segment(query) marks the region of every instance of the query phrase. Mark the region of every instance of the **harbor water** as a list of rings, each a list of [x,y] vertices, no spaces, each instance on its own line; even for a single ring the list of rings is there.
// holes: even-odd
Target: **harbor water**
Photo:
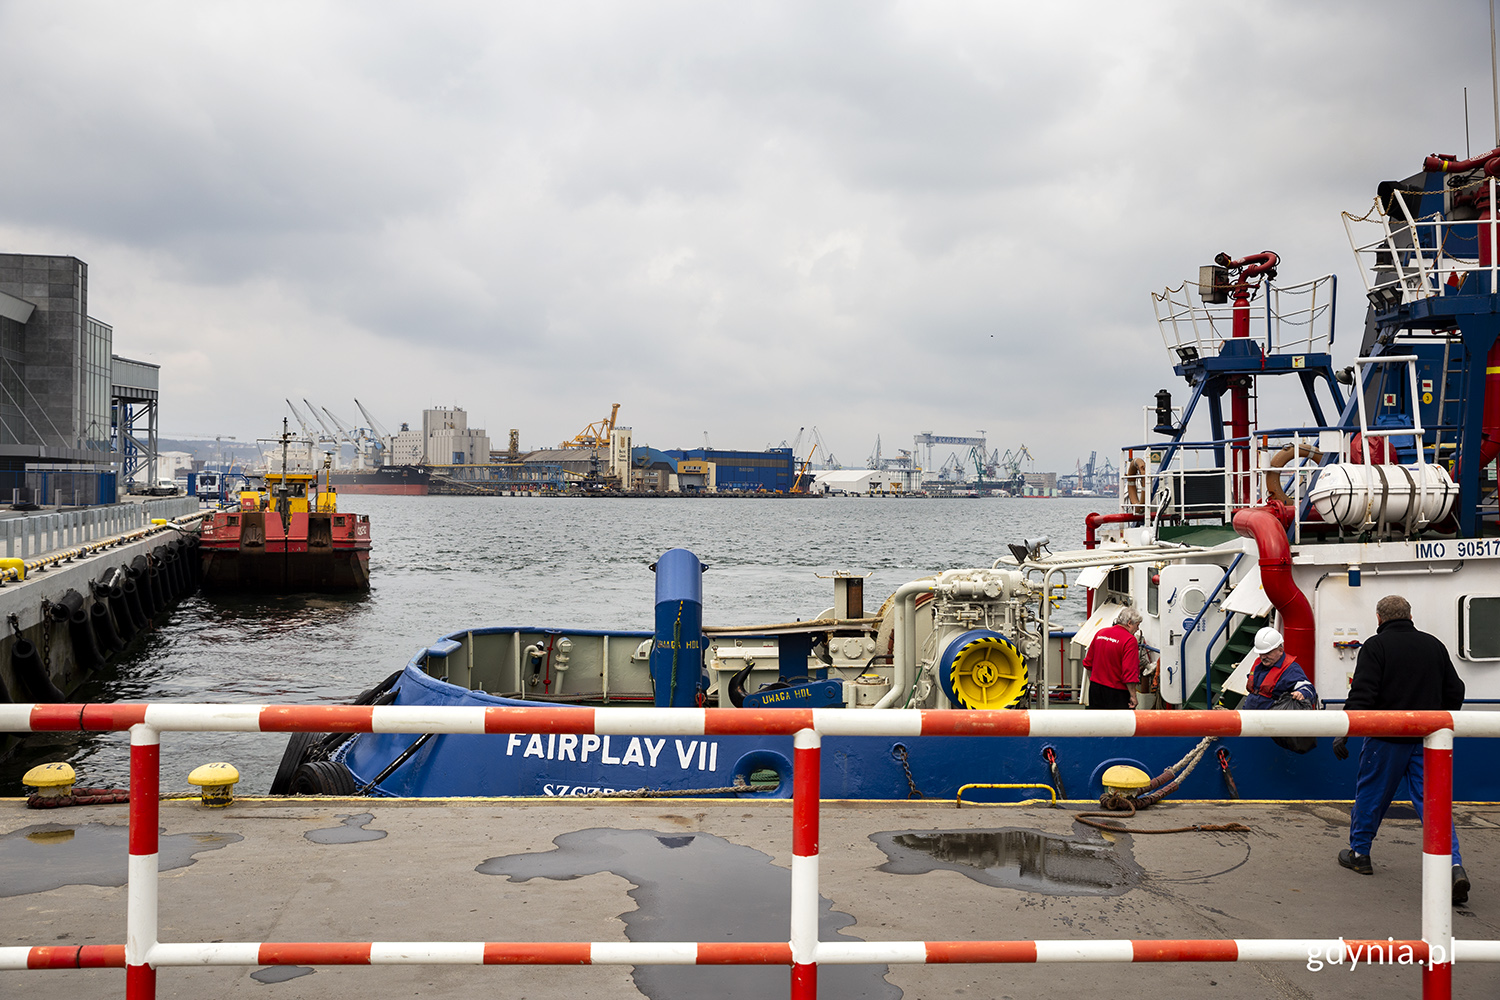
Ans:
[[[650,629],[655,581],[647,565],[675,545],[693,549],[709,568],[704,578],[704,620],[707,625],[754,625],[814,617],[832,604],[832,572],[864,573],[867,614],[903,582],[950,568],[990,565],[1011,543],[1047,534],[1054,550],[1082,547],[1085,514],[1114,509],[1113,498],[831,498],[822,500],[400,497],[344,497],[341,507],[371,515],[371,592],[359,596],[198,594],[180,604],[70,700],[272,703],[343,702],[387,676],[441,634],[483,624]],[[187,775],[199,763],[224,760],[241,770],[241,794],[266,793],[287,740],[272,734],[171,733],[163,735],[163,792],[188,792]],[[21,795],[20,777],[29,766],[49,760],[67,760],[77,768],[81,786],[124,786],[128,779],[128,738],[123,734],[32,734],[19,752],[0,764],[0,795]],[[1059,625],[1082,618],[1082,599],[1070,596],[1054,615]]]

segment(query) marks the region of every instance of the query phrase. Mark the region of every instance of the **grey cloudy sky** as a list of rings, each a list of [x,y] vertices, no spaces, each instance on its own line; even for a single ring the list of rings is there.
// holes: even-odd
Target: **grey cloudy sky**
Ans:
[[[1340,271],[1343,354],[1352,352],[1364,303],[1338,212],[1367,208],[1378,180],[1411,175],[1429,151],[1464,153],[1463,88],[1468,86],[1475,151],[1492,137],[1486,4],[1468,3],[987,3],[0,3],[0,248],[75,255],[91,264],[91,313],[115,326],[116,352],[163,365],[165,432],[268,436],[279,426],[283,396],[306,397],[354,421],[356,395],[390,428],[432,404],[462,405],[499,445],[514,426],[526,447],[556,444],[619,403],[638,444],[761,448],[815,425],[844,465],[861,465],[880,434],[888,455],[918,432],[987,435],[1001,449],[1027,443],[1042,469],[1070,470],[1078,457],[1126,444],[1151,393],[1171,383],[1147,292],[1194,274],[1216,252],[1279,251],[1286,281]]]

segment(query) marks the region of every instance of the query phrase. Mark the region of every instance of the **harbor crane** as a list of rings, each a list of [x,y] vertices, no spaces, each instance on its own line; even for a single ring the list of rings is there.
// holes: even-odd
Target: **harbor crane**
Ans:
[[[392,436],[357,398],[354,399],[357,407],[371,428],[384,440],[391,438]]]
[[[618,411],[621,404],[617,402],[612,405],[611,413],[608,417],[588,425],[573,438],[559,444],[559,449],[609,447],[612,432],[615,428]]]
[[[329,443],[337,444],[337,440],[326,434],[321,434],[315,431],[304,417],[301,411],[294,405],[290,399],[285,399],[286,403],[302,429],[304,436],[300,441],[307,441],[307,460],[311,465],[315,460],[315,451],[322,450],[322,445]],[[310,413],[312,411],[311,404],[307,404]]]
[[[373,438],[374,430],[370,428],[350,428],[326,407],[321,407],[322,411],[333,423],[342,436],[343,440],[349,443],[355,450],[355,469],[362,470],[368,467],[378,467],[381,463],[373,459],[370,452],[379,452],[385,450],[382,442]]]
[[[790,493],[799,494],[807,492],[804,482],[809,470],[813,455],[817,449],[817,445],[815,443],[810,450],[807,457],[801,464],[800,468],[792,486],[789,491]]]
[[[927,468],[933,467],[932,450],[934,446],[947,445],[963,448],[977,447],[982,450],[986,448],[987,442],[984,432],[980,431],[978,436],[960,436],[934,435],[927,431],[914,436],[914,454],[923,457],[922,465]]]

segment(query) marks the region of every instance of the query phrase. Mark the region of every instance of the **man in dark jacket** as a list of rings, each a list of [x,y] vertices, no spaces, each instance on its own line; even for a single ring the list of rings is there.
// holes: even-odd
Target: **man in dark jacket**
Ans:
[[[1345,710],[1461,710],[1466,690],[1440,640],[1415,628],[1407,600],[1392,594],[1376,603],[1377,633],[1361,646]],[[1423,779],[1422,740],[1414,737],[1366,737],[1361,747],[1354,805],[1351,815],[1350,847],[1339,852],[1338,863],[1363,875],[1374,874],[1369,856],[1372,841],[1403,777],[1406,781],[1419,819],[1422,815]],[[1464,870],[1455,829],[1452,841],[1452,895],[1454,904],[1466,903],[1471,884]],[[1332,746],[1339,760],[1347,759],[1346,739],[1338,737]]]

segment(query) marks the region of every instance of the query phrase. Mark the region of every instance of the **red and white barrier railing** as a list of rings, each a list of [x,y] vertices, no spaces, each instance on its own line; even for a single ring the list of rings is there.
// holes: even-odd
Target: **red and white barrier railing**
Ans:
[[[131,781],[126,943],[122,946],[0,947],[0,969],[125,968],[127,1000],[154,999],[157,968],[178,966],[446,964],[698,964],[789,965],[793,1000],[815,999],[818,964],[1280,961],[1422,965],[1423,998],[1450,998],[1453,961],[1500,962],[1500,941],[1455,941],[1452,937],[1450,866],[1453,736],[1500,737],[1500,713],[1400,712],[1307,713],[1199,711],[1162,712],[888,711],[536,707],[258,706],[204,704],[0,705],[0,731],[130,731]],[[164,943],[157,941],[159,734],[164,731],[467,733],[562,733],[608,735],[696,735],[777,734],[794,736],[793,827],[790,940],[786,942],[485,943],[481,942],[247,943]],[[825,736],[1400,736],[1425,738],[1422,939],[1350,940],[1336,939],[821,942],[817,938],[821,738]]]

